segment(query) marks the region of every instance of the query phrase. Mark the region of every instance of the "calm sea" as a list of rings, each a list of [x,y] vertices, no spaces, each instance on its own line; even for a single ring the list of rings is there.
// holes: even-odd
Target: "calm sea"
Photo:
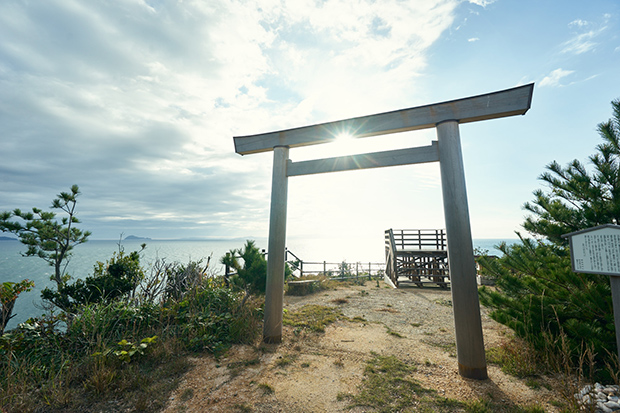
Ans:
[[[40,292],[46,287],[53,287],[54,283],[49,278],[54,269],[38,257],[24,257],[20,254],[27,250],[24,245],[16,241],[0,241],[0,282],[9,281],[19,281],[27,278],[35,282],[35,287],[31,292],[21,294],[15,305],[14,312],[15,316],[8,324],[7,329],[13,328],[30,317],[41,315],[43,311],[40,307]],[[126,252],[139,250],[141,243],[145,242],[148,246],[142,253],[141,262],[146,269],[158,258],[171,262],[185,263],[211,257],[211,269],[223,274],[223,269],[219,262],[220,258],[231,249],[242,248],[245,240],[193,241],[178,241],[150,240],[142,241],[123,241],[122,246]],[[330,240],[317,240],[289,241],[289,250],[304,261],[350,262],[377,263],[384,261],[383,242],[380,237],[374,244],[352,245],[348,243],[341,243]],[[75,248],[66,271],[77,279],[92,275],[94,264],[98,261],[104,262],[112,257],[113,253],[119,250],[118,241],[102,241],[92,240]],[[517,240],[485,239],[474,240],[474,246],[487,251],[491,254],[501,255],[494,247],[502,241],[515,242]],[[267,239],[256,239],[256,245],[263,250],[267,248]]]

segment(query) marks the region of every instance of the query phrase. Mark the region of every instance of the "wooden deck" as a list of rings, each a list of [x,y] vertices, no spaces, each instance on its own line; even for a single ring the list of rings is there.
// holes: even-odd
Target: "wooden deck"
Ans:
[[[413,230],[401,229],[390,229],[385,231],[385,245],[386,263],[385,278],[396,287],[403,283],[410,283],[421,287],[425,284],[435,284],[447,289],[449,282],[449,275],[447,255],[447,241],[445,231],[441,229],[424,230],[420,229]]]

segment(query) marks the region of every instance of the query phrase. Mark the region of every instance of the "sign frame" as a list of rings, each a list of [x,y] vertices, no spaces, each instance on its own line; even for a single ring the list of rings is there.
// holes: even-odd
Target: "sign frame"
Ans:
[[[562,238],[568,238],[570,250],[572,271],[577,273],[596,274],[608,275],[614,277],[620,277],[620,225],[610,224],[605,224],[594,227],[562,235]]]
[[[571,257],[571,261],[572,271],[576,273],[596,274],[607,275],[609,276],[612,301],[618,358],[620,359],[620,225],[610,224],[606,224],[562,235],[562,238],[568,238]],[[616,260],[615,266],[616,270],[612,271],[585,270],[579,267],[585,267],[585,262],[575,262],[579,259],[575,253],[575,249],[584,253],[584,244],[587,244],[586,240],[575,237],[587,237],[589,233],[592,236],[604,236],[617,231],[618,238],[617,242],[611,245],[616,247],[615,256],[612,253],[612,258]],[[591,252],[596,249],[600,252],[600,244],[593,246],[590,242],[590,247],[587,252]]]

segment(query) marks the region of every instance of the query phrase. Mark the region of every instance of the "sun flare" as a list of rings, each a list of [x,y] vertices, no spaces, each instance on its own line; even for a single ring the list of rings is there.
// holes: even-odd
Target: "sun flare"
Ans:
[[[334,140],[328,145],[324,149],[332,156],[338,156],[348,154],[355,150],[357,141],[352,133],[347,131],[343,131],[338,133],[334,135]]]
[[[335,136],[335,141],[338,142],[344,142],[353,140],[354,138],[353,134],[352,134],[349,132],[341,132]]]

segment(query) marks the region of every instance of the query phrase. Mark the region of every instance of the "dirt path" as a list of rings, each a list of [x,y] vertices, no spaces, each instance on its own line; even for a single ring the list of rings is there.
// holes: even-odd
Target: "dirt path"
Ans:
[[[364,286],[345,286],[303,297],[285,296],[285,310],[294,311],[310,303],[337,307],[349,318],[362,317],[366,322],[338,321],[328,326],[324,333],[314,333],[285,326],[282,345],[235,346],[220,361],[208,356],[192,359],[194,366],[170,400],[166,412],[238,411],[243,412],[309,412],[372,411],[364,408],[348,408],[349,401],[338,394],[356,393],[362,380],[366,363],[374,353],[393,356],[416,365],[417,369],[413,376],[423,387],[435,390],[438,395],[459,401],[488,400],[508,411],[517,406],[539,406],[548,412],[560,411],[549,402],[561,399],[556,393],[544,387],[533,389],[527,386],[524,381],[505,374],[497,366],[488,365],[489,379],[484,381],[463,379],[458,374],[450,292],[436,288],[407,288],[395,290],[373,280]],[[497,346],[507,333],[504,327],[489,319],[483,311],[483,326],[486,348]]]

